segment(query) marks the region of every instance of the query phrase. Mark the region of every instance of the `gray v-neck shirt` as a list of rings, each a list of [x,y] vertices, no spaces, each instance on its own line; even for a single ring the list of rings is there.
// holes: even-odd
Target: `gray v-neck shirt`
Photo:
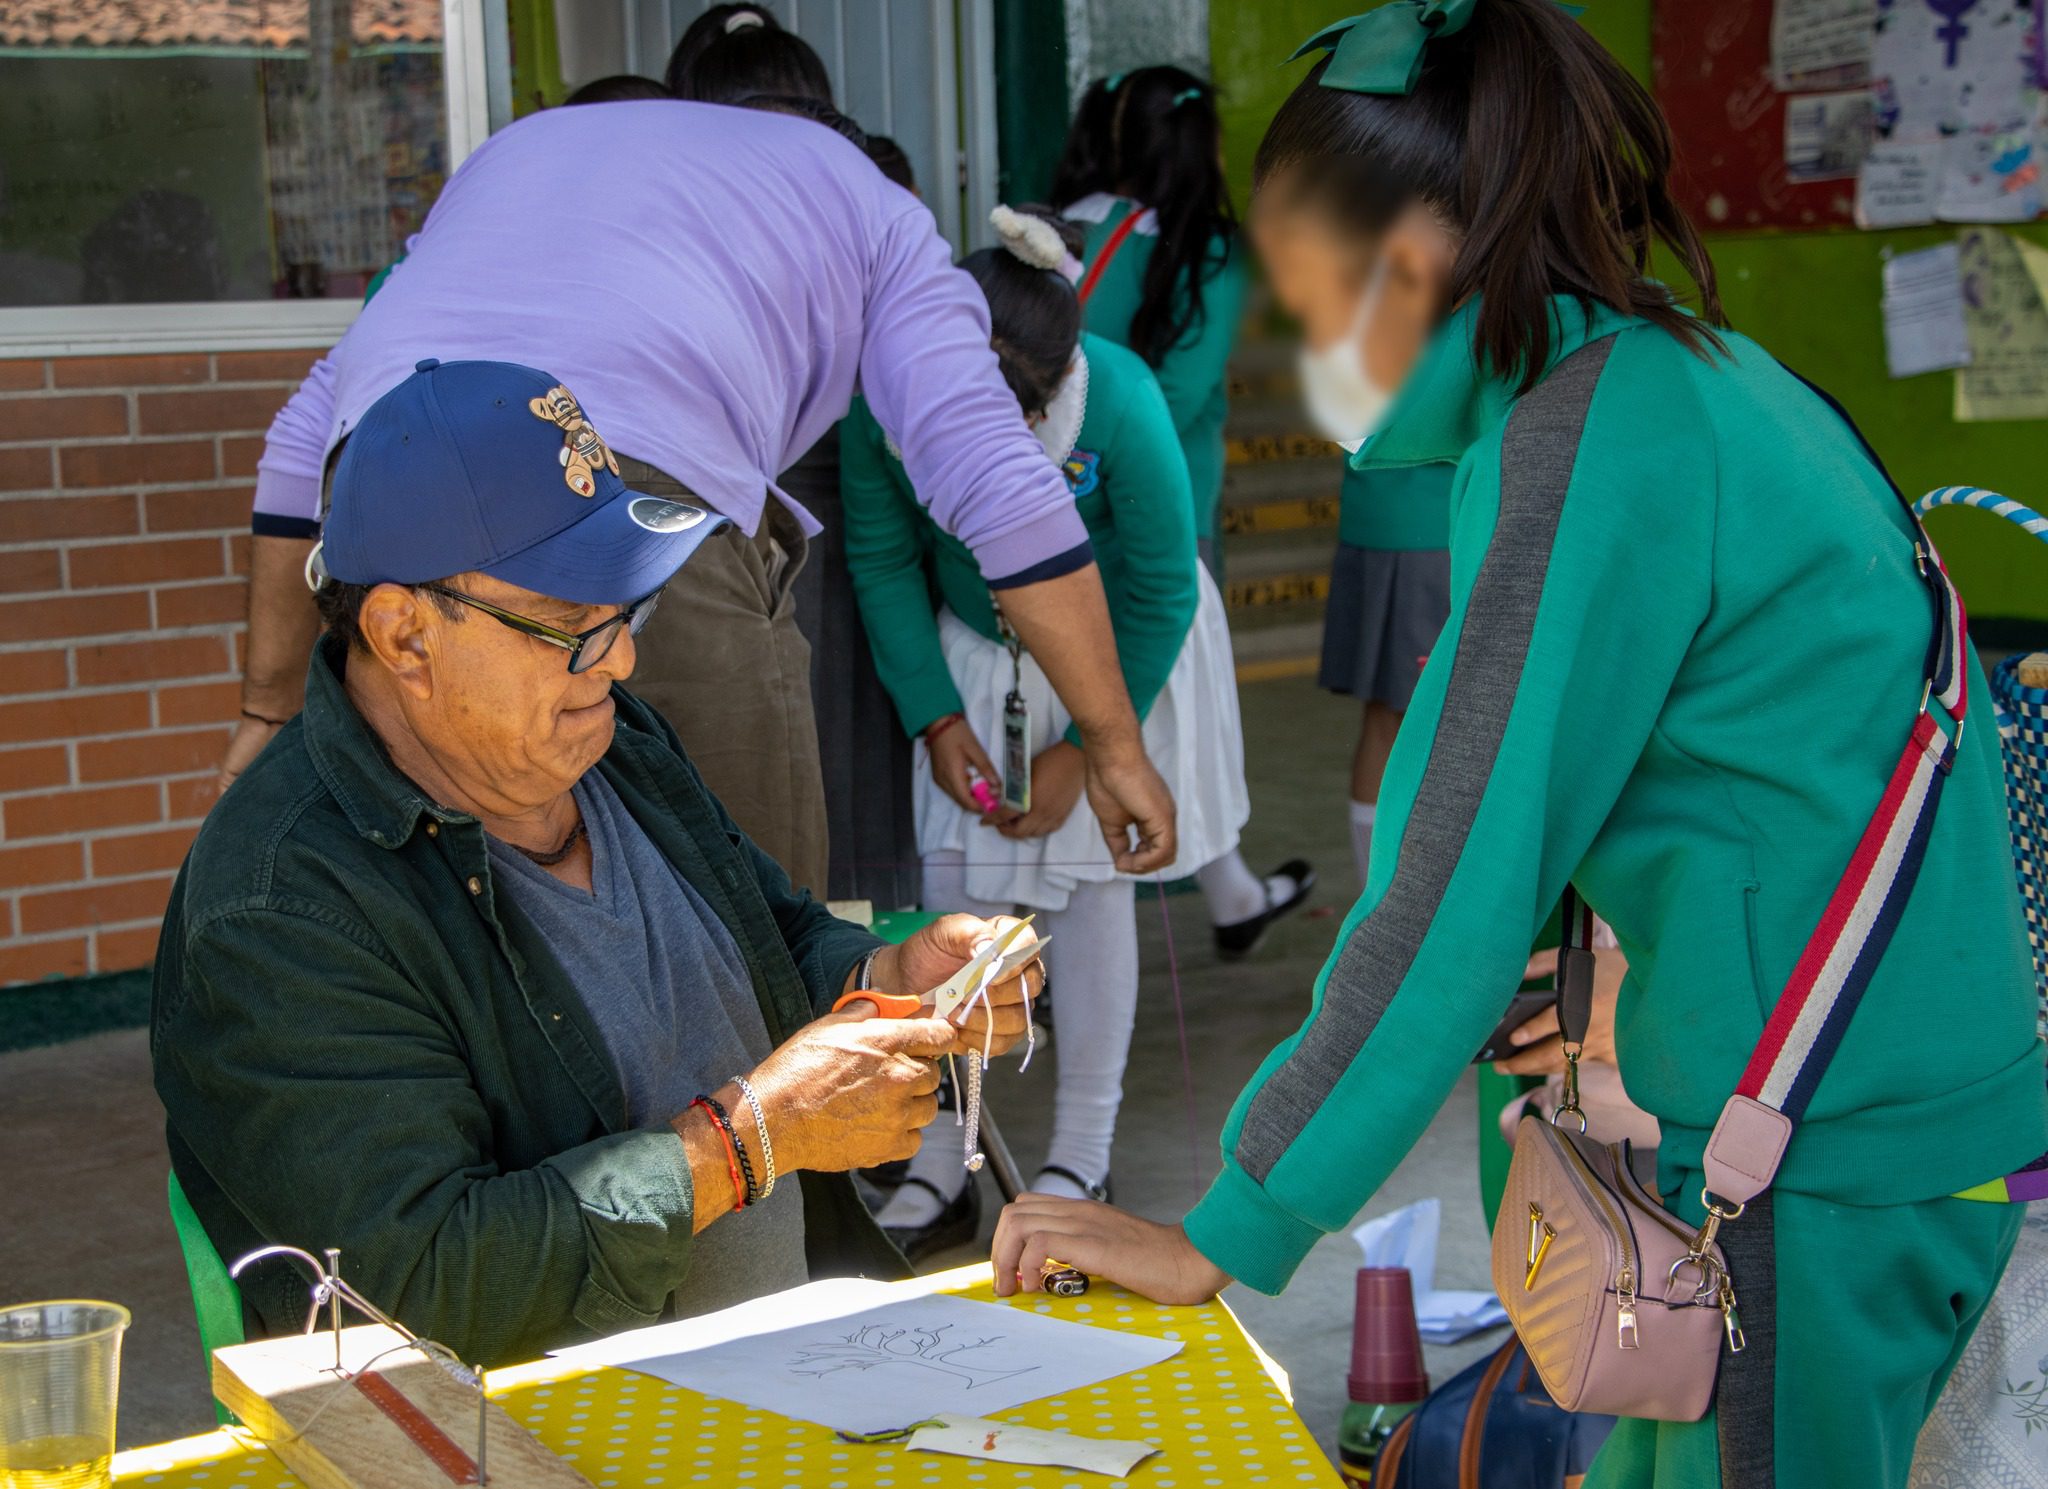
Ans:
[[[664,1127],[695,1098],[754,1068],[773,1048],[743,956],[714,911],[648,838],[599,771],[589,771],[573,789],[594,858],[591,894],[564,883],[497,838],[486,839],[496,884],[566,969],[609,1051],[625,1096],[627,1122],[636,1130]],[[793,1175],[785,1178],[768,1201],[717,1221],[696,1236],[689,1277],[671,1301],[678,1317],[703,1313],[807,1281],[801,1190]],[[730,1113],[736,1126],[752,1127],[752,1114],[743,1105]]]

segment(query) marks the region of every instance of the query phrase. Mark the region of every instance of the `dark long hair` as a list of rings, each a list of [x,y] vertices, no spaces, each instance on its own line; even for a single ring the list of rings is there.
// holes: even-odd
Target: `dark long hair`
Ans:
[[[1467,28],[1429,44],[1417,86],[1409,96],[1368,95],[1319,86],[1328,58],[1316,65],[1278,111],[1256,155],[1253,190],[1309,199],[1353,231],[1379,234],[1411,203],[1427,208],[1461,237],[1448,303],[1481,295],[1474,347],[1493,372],[1529,390],[1546,371],[1554,340],[1550,296],[1567,295],[1648,320],[1703,356],[1723,345],[1711,328],[1725,324],[1711,258],[1668,187],[1675,152],[1669,126],[1649,93],[1552,0],[1479,0]],[[1699,318],[1686,315],[1671,291],[1647,276],[1652,244],[1663,242],[1698,288]]]
[[[1154,212],[1158,229],[1128,333],[1130,347],[1155,368],[1205,318],[1203,285],[1235,250],[1237,226],[1219,156],[1220,129],[1213,88],[1179,67],[1153,66],[1129,72],[1115,91],[1110,127],[1116,191]]]
[[[1067,206],[1092,193],[1112,191],[1117,183],[1112,150],[1112,121],[1117,93],[1112,83],[1121,85],[1123,74],[1111,79],[1095,79],[1085,89],[1077,105],[1056,167],[1050,192],[1050,201]]]
[[[830,78],[819,55],[800,37],[784,29],[767,9],[751,4],[723,4],[711,6],[685,29],[668,62],[663,79],[672,95],[687,100],[730,103],[748,94],[766,94],[810,98],[832,104]],[[748,16],[759,22],[727,29],[735,17]]]
[[[1073,286],[1056,270],[1036,268],[1000,246],[971,252],[959,264],[978,284],[990,305],[992,340],[1004,377],[1028,417],[1043,413],[1071,364],[1081,328],[1081,309]],[[1084,239],[1077,227],[1044,206],[1020,205],[1013,210],[1048,221],[1058,231],[1070,254],[1078,255]]]
[[[581,85],[563,100],[563,107],[601,103],[631,101],[673,100],[674,96],[663,84],[653,79],[630,74],[617,74],[599,78]]]

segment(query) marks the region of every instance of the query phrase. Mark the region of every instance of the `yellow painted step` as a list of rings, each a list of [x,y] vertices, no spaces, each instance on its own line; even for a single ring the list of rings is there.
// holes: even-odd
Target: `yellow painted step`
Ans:
[[[1334,497],[1312,497],[1223,507],[1218,514],[1221,532],[1227,536],[1243,536],[1336,527],[1339,519],[1339,500]]]
[[[1328,596],[1330,581],[1327,571],[1270,575],[1256,578],[1229,581],[1223,590],[1226,608],[1232,611],[1257,608],[1323,602]]]
[[[1284,434],[1229,438],[1225,445],[1227,466],[1236,466],[1312,460],[1335,460],[1343,456],[1340,448],[1326,439],[1306,434]]]

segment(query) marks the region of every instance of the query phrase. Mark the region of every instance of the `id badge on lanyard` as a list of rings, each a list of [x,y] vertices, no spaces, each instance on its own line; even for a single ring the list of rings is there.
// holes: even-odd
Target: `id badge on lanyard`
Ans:
[[[1012,687],[1005,698],[1003,714],[1002,797],[1005,807],[1019,813],[1028,813],[1031,806],[1031,736],[1029,708],[1021,692],[1021,640],[998,610],[998,629],[1012,661]]]

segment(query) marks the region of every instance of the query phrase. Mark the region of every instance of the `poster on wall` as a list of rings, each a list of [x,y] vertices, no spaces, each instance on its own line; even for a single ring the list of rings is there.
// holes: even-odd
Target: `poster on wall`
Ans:
[[[2040,0],[1879,0],[1871,69],[1876,139],[1858,195],[1857,221],[1868,228],[1946,221],[2019,223],[2039,216],[2043,205],[2038,140],[2042,120]]]
[[[1770,66],[1772,85],[1781,92],[1825,91],[1866,84],[1869,79],[1876,0],[1776,0],[1772,13]]]
[[[2023,222],[2043,212],[2042,141],[2048,134],[2048,50],[2042,43],[2044,0],[1670,0],[1658,0],[1653,13],[1653,83],[1680,145],[1677,193],[1696,221],[1709,228],[1807,228],[1851,224],[1877,228],[1936,222]]]
[[[1970,228],[1959,235],[1958,252],[1970,361],[1956,373],[1954,416],[1959,423],[2048,418],[2048,251],[1995,227]]]
[[[1834,93],[1857,87],[1844,38],[1853,28],[1842,21],[1846,6],[1795,3],[1783,16],[1771,0],[1657,0],[1653,10],[1652,55],[1654,90],[1676,133],[1680,166],[1674,184],[1682,205],[1703,229],[1840,226],[1853,220],[1856,166],[1825,146],[1830,123],[1840,123],[1840,111],[1806,109],[1795,119],[1787,106],[1801,96],[1780,91],[1779,77],[1806,87],[1817,80]]]

